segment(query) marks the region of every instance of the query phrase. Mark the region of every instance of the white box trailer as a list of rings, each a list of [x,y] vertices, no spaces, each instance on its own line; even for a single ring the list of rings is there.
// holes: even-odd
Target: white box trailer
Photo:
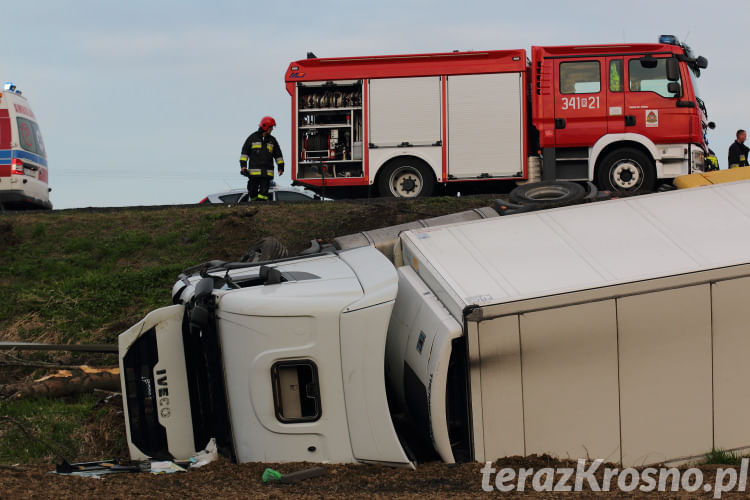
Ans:
[[[396,399],[419,421],[444,461],[469,458],[480,461],[506,456],[545,453],[555,456],[600,458],[630,466],[695,458],[715,449],[738,449],[750,447],[750,430],[742,417],[750,412],[750,396],[745,389],[750,353],[750,317],[745,303],[750,289],[750,181],[639,197],[403,232],[400,237],[399,290],[389,328],[386,365]]]
[[[479,220],[466,220],[490,215],[488,211],[468,212],[444,219],[454,223],[404,231],[397,238],[391,263],[377,248],[375,233],[340,240],[363,247],[258,264],[209,263],[182,276],[173,290],[176,305],[156,311],[119,337],[129,446],[133,457],[160,456],[187,458],[216,436],[221,449],[238,461],[291,461],[372,462],[407,465],[420,458],[419,437],[445,461],[492,460],[502,456],[548,453],[554,456],[601,458],[631,466],[696,458],[714,448],[729,450],[750,448],[750,433],[743,417],[750,412],[750,396],[744,388],[750,352],[746,298],[750,289],[750,181]],[[376,233],[389,239],[388,229]]]

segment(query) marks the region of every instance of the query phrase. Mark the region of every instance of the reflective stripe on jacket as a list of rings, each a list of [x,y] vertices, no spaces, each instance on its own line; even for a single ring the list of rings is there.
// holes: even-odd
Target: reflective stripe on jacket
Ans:
[[[281,168],[283,168],[284,162],[279,144],[275,138],[269,134],[264,136],[260,129],[249,136],[243,145],[241,153],[240,162],[241,168],[248,168],[251,176],[261,176],[274,177],[274,162]]]

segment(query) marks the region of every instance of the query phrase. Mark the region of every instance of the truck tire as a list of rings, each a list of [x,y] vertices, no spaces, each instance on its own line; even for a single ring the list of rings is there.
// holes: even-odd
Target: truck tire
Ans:
[[[652,160],[645,154],[637,149],[629,148],[623,148],[611,152],[605,156],[599,167],[597,175],[597,184],[600,189],[611,191],[619,195],[627,195],[638,194],[651,191],[655,188],[656,178],[655,167]]]
[[[542,181],[527,184],[517,187],[511,191],[509,198],[512,203],[520,205],[535,205],[539,207],[550,207],[567,205],[577,203],[584,199],[586,195],[586,191],[584,187],[574,182],[562,181]]]
[[[288,256],[288,249],[280,242],[276,238],[270,237],[266,237],[253,244],[247,252],[241,259],[242,262],[257,262],[274,260],[286,257]]]
[[[389,163],[379,177],[378,182],[378,192],[380,196],[402,198],[411,198],[431,196],[433,191],[435,182],[431,171],[427,165],[421,160],[414,158],[405,158],[397,159]]]

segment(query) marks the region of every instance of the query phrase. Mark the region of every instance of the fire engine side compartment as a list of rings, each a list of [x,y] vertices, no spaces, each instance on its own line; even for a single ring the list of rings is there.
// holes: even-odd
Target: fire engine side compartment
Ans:
[[[525,91],[527,67],[525,50],[492,51],[299,60],[291,63],[286,75],[286,88],[292,99],[292,179],[314,188],[326,185],[330,189],[374,184],[379,169],[397,157],[414,157],[430,166],[437,182],[526,177],[526,127],[527,117]],[[346,161],[359,161],[362,170],[340,169],[329,158],[325,177],[300,169],[299,130],[304,128],[329,126],[302,124],[300,116],[312,111],[299,102],[298,88],[351,82],[362,81],[362,154]]]

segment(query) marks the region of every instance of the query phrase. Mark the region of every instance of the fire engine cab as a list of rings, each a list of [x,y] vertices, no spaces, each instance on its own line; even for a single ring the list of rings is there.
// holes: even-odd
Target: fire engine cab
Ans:
[[[321,59],[313,56],[290,64],[284,81],[292,100],[292,181],[334,198],[372,194],[399,197],[428,196],[453,183],[478,189],[498,180],[532,181],[541,180],[593,181],[601,188],[627,195],[652,190],[658,180],[702,170],[707,149],[706,128],[713,128],[695,82],[708,62],[672,36],[667,34],[653,44],[532,47],[530,62],[524,49]]]
[[[0,208],[36,208],[51,209],[52,205],[49,199],[48,172],[46,153],[41,133],[34,114],[26,99],[13,83],[7,81],[0,92]]]

